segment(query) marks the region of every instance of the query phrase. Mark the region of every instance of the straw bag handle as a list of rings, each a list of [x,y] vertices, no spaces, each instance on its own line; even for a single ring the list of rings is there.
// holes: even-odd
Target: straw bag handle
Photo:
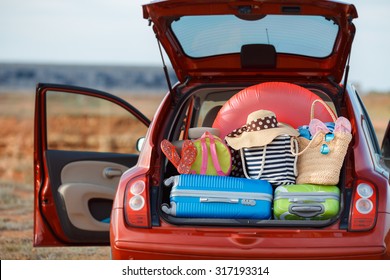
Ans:
[[[206,142],[206,138],[208,138],[210,142],[210,151],[213,164],[216,171],[219,176],[226,176],[229,174],[224,172],[223,172],[221,167],[219,163],[218,156],[216,149],[215,139],[213,135],[207,131],[201,136],[200,142],[201,140],[202,153],[202,157],[201,174],[206,174],[208,163],[208,156],[207,152],[208,150]]]
[[[337,118],[333,111],[324,101],[320,99],[315,99],[317,100],[314,100],[311,106],[310,120],[312,120],[314,117],[314,106],[317,102],[323,105],[330,115],[334,122],[336,122]],[[298,156],[303,154],[307,149],[309,149],[312,144],[317,136],[322,132],[320,131],[318,131],[312,138],[311,140],[305,149],[300,152],[296,153],[295,150],[294,152],[291,146],[291,152],[294,156]],[[292,139],[291,140],[292,142]]]
[[[299,156],[301,155],[309,149],[316,138],[321,132],[322,131],[320,131],[316,133],[312,138],[309,143],[306,147],[306,148],[299,152],[295,152],[293,149],[292,143],[291,145],[291,152],[293,156]],[[291,144],[293,140],[293,139],[292,137],[291,140]]]
[[[311,106],[310,119],[311,121],[314,117],[314,112],[315,106],[314,106],[317,102],[323,105],[330,115],[334,122],[337,120],[337,116],[335,115],[333,111],[324,101],[320,99],[315,99],[317,100],[314,100]]]

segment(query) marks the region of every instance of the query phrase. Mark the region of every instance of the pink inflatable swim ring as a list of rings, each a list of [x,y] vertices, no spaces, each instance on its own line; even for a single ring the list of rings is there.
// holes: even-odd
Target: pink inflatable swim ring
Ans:
[[[311,106],[314,100],[321,98],[311,91],[303,87],[294,84],[283,82],[267,82],[249,87],[242,90],[229,99],[221,108],[212,126],[220,130],[220,137],[222,139],[233,130],[246,124],[247,116],[252,112],[263,109],[274,112],[279,122],[285,123],[297,128],[302,125],[308,125],[310,121]],[[333,121],[326,109],[322,105],[317,103],[315,106],[315,113],[314,117],[319,119],[324,122]]]

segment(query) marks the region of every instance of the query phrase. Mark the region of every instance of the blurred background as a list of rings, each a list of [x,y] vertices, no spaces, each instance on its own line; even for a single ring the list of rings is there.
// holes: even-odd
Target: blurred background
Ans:
[[[141,5],[150,1],[126,0],[0,0],[0,182],[0,259],[107,259],[109,255],[109,248],[74,248],[68,249],[32,248],[33,206],[33,160],[33,118],[35,86],[37,82],[68,84],[93,88],[109,92],[121,96],[136,106],[141,106],[148,117],[152,118],[157,107],[167,90],[156,39],[147,21],[143,19]],[[353,83],[360,93],[371,117],[380,143],[390,117],[390,57],[388,52],[390,23],[390,0],[350,0],[357,8],[359,16],[354,22],[357,28],[350,64],[349,80]]]

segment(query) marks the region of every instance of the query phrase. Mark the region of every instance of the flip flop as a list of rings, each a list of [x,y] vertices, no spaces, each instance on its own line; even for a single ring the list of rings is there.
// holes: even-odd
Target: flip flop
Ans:
[[[351,124],[349,120],[342,116],[338,118],[335,123],[335,127],[334,132],[340,132],[347,133],[351,133]]]
[[[178,168],[180,161],[181,160],[179,155],[176,150],[175,146],[170,142],[168,140],[164,139],[161,143],[160,146],[162,151],[169,161],[177,168]]]
[[[321,121],[317,119],[312,119],[309,124],[309,129],[311,136],[313,136],[317,134],[317,132],[323,132],[326,134],[330,132],[329,128]]]
[[[178,172],[181,174],[187,174],[191,173],[191,167],[195,160],[197,155],[197,150],[192,141],[190,140],[185,140],[182,147],[181,158],[179,163],[177,167]]]

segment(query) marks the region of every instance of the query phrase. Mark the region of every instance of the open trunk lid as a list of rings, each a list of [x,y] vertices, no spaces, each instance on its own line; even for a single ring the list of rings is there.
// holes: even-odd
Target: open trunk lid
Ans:
[[[241,81],[253,81],[260,76],[282,80],[287,79],[320,81],[326,79],[339,83],[342,79],[346,62],[350,52],[355,30],[352,20],[358,16],[354,5],[330,1],[309,1],[305,0],[291,1],[278,0],[248,1],[215,0],[205,1],[168,0],[170,1],[156,1],[143,6],[144,17],[153,23],[153,29],[171,61],[173,67],[180,82],[190,79],[195,79],[201,81],[218,80]]]

